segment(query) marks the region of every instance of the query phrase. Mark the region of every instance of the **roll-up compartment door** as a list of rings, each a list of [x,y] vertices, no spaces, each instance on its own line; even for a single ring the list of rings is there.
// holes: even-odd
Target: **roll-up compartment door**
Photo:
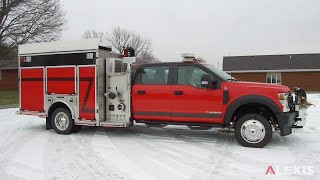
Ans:
[[[21,110],[32,111],[38,111],[43,112],[44,110],[44,68],[28,68],[24,69],[21,69]]]
[[[75,67],[49,67],[51,68],[47,68],[47,93],[50,94],[75,94]]]
[[[82,119],[91,120],[95,120],[96,99],[96,67],[94,66],[83,66],[79,67],[79,113],[79,118]]]

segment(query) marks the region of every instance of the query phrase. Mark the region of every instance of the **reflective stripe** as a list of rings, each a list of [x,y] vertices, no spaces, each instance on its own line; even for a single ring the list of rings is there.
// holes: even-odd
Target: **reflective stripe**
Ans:
[[[167,112],[135,112],[136,115],[141,115],[156,116],[171,116],[171,113]]]

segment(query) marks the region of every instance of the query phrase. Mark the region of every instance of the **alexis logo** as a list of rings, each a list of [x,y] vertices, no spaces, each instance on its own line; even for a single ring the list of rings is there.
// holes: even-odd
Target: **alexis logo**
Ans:
[[[314,175],[314,166],[273,166],[268,166],[268,167],[265,173],[267,175]]]

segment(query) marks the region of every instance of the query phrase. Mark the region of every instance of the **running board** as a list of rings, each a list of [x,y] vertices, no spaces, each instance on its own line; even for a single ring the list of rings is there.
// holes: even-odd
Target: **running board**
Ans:
[[[130,126],[130,123],[116,123],[106,122],[102,122],[101,121],[100,126],[107,127],[124,127],[122,128]]]
[[[175,125],[179,125],[196,126],[200,126],[217,127],[223,127],[223,125],[221,124],[215,124],[203,123],[199,123],[183,122],[178,122],[162,121],[157,121],[149,120],[151,121],[141,120],[135,120],[136,123],[143,123],[158,124]]]
[[[15,114],[18,115],[30,115],[42,117],[47,117],[47,113],[43,112],[35,111],[25,111],[19,110],[18,112],[17,110]]]
[[[90,121],[86,120],[84,121],[79,121],[75,122],[75,125],[79,125],[92,126],[96,126],[96,121]]]

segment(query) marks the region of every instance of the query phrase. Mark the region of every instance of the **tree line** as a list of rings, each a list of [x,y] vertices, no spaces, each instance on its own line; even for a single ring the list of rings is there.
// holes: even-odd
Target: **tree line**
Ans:
[[[17,55],[17,46],[20,44],[42,42],[47,42],[60,40],[61,36],[67,25],[66,13],[61,4],[60,0],[0,0],[0,60],[14,59]],[[157,61],[152,52],[152,43],[150,38],[144,37],[137,33],[120,27],[114,27],[110,33],[104,33],[93,31],[95,30],[86,31],[83,36],[85,38],[100,38],[100,40],[106,40],[110,41],[117,53],[122,53],[122,47],[127,46],[131,46],[136,50],[136,54],[142,63],[152,61]]]
[[[16,52],[17,45],[26,43],[39,42],[45,42],[54,41],[58,40],[61,36],[62,32],[65,28],[66,22],[67,22],[65,18],[66,12],[62,8],[59,0],[0,0],[0,49],[1,59],[5,59],[10,58],[16,56],[17,50]]]
[[[94,30],[88,30],[84,33],[83,38],[86,39],[96,38],[102,41],[106,40],[109,41],[114,48],[116,52],[122,54],[123,52],[123,47],[129,47],[127,46],[134,48],[138,63],[140,64],[148,62],[158,62],[159,60],[153,55],[152,48],[152,42],[150,38],[146,37],[143,36],[134,31],[131,31],[124,28],[118,27],[112,28],[111,32],[104,33],[102,32],[98,32]]]

